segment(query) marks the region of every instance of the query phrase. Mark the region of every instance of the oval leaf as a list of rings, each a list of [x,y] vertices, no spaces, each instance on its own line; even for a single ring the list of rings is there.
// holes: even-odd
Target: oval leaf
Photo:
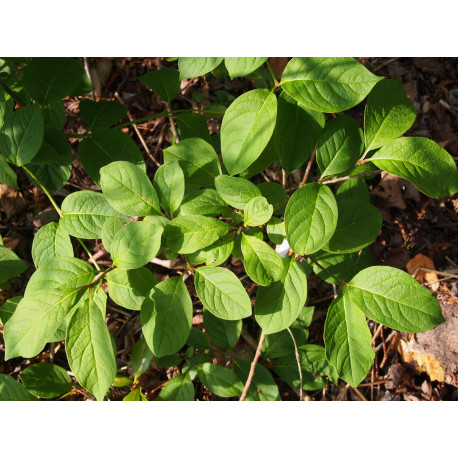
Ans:
[[[39,268],[41,264],[49,258],[62,257],[73,257],[73,247],[69,235],[60,227],[58,223],[52,222],[40,228],[36,234],[32,246],[32,257],[36,268]]]
[[[183,199],[185,191],[185,181],[183,172],[181,169],[178,161],[173,161],[160,166],[156,173],[153,184],[158,196],[161,207],[172,214],[178,209]]]
[[[273,213],[273,206],[269,203],[265,197],[260,196],[255,198],[251,199],[245,207],[244,212],[244,222],[245,226],[257,226],[262,225],[269,221]]]
[[[239,396],[243,393],[243,385],[239,377],[235,373],[235,372],[227,368],[209,363],[204,363],[196,366],[198,376],[204,386],[216,395],[224,398]]]
[[[194,401],[194,386],[188,373],[184,373],[186,374],[181,374],[169,380],[161,391],[156,399],[158,401]]]
[[[216,68],[222,61],[224,57],[178,57],[178,63],[180,74],[181,79],[198,77],[210,72]]]
[[[238,209],[244,209],[246,205],[253,198],[261,196],[261,192],[256,185],[246,179],[234,177],[230,177],[226,175],[221,175],[214,179],[215,186],[218,193],[223,199],[226,202],[231,206]]]
[[[63,368],[55,364],[47,363],[36,363],[26,368],[19,376],[25,387],[29,392],[36,396],[46,399],[51,399],[63,395],[71,389],[72,385],[72,379]]]
[[[232,79],[249,75],[263,64],[269,57],[225,57],[225,65],[231,78]]]

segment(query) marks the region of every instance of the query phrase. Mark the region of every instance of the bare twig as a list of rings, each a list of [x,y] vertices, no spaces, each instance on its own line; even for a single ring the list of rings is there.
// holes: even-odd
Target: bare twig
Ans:
[[[382,170],[378,170],[374,171],[369,171],[363,172],[359,174],[342,177],[336,179],[328,180],[322,182],[320,183],[324,185],[326,184],[330,184],[338,182],[347,180],[348,179],[358,178],[364,176],[378,174],[382,172]]]
[[[316,147],[311,154],[302,180],[299,186],[300,187],[302,187],[306,182],[310,173],[311,167],[316,155]]]
[[[175,121],[173,118],[170,106],[170,103],[167,103],[167,111],[169,114],[168,118],[170,123],[172,132],[175,138],[175,142],[179,144],[180,140],[177,130]]]
[[[288,327],[287,329],[292,339],[294,345],[295,351],[296,360],[297,362],[300,381],[299,398],[301,402],[303,399],[303,379],[301,365],[300,360],[300,356],[298,350],[297,344],[294,336],[290,328]]]
[[[383,326],[383,324],[380,324],[378,327],[371,340],[371,345],[373,345],[374,344],[377,337],[381,331]]]
[[[246,382],[241,396],[239,400],[240,401],[244,401],[245,399],[251,384],[253,377],[255,373],[255,369],[258,361],[261,354],[262,346],[265,339],[265,334],[262,330],[259,341],[253,361],[252,360],[250,371]]]
[[[362,401],[368,401],[364,396],[358,389],[359,388],[353,387],[352,387],[347,384],[347,387],[350,387],[358,396]]]

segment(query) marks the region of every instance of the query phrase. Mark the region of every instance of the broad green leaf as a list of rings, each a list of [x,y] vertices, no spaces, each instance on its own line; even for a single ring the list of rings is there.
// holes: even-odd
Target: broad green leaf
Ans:
[[[244,260],[243,259],[243,254],[241,250],[241,245],[242,235],[244,234],[255,237],[262,241],[264,237],[263,232],[261,229],[257,228],[251,228],[249,229],[244,231],[238,236],[234,242],[234,245],[232,253],[236,258]]]
[[[250,316],[252,312],[251,301],[241,282],[234,273],[227,269],[219,267],[200,267],[195,270],[195,283],[196,291],[202,303],[213,315],[224,320],[237,320]]]
[[[250,278],[256,283],[262,286],[267,286],[271,283],[280,280],[284,271],[284,266],[280,257],[268,244],[254,236],[247,235],[243,233],[241,237],[241,248],[245,269]]]
[[[364,142],[363,133],[357,122],[353,118],[343,115],[329,121],[318,139],[317,144],[316,160],[323,177],[340,173],[352,168],[363,153]]]
[[[267,234],[269,238],[274,244],[278,245],[282,244],[286,235],[284,223],[278,218],[272,217],[267,225],[266,230]]]
[[[256,320],[263,330],[265,334],[269,334],[281,331],[287,328],[296,320],[305,304],[307,296],[307,276],[301,265],[292,256],[289,258],[284,258],[284,268],[286,272],[285,276],[281,280],[266,287],[259,286],[256,296],[255,310],[255,316]]]
[[[171,221],[165,228],[164,235],[167,247],[178,253],[192,253],[210,245],[220,237],[226,234],[231,228],[227,223],[210,217],[198,215],[186,215],[184,216],[179,216]]]
[[[15,311],[19,302],[22,300],[23,296],[18,296],[11,298],[4,302],[0,308],[0,324],[5,325],[7,322],[11,317]]]
[[[103,399],[115,379],[117,370],[115,350],[103,316],[98,306],[90,298],[85,298],[75,310],[70,319],[67,330],[65,347],[69,364],[71,369],[79,383],[96,397],[99,401]]]
[[[151,363],[153,358],[153,354],[148,346],[144,337],[142,336],[140,340],[135,344],[132,350],[131,357],[131,366],[135,381],[147,370]]]
[[[0,401],[33,401],[38,399],[28,392],[21,383],[17,381],[12,377],[8,375],[0,373]]]
[[[366,150],[370,151],[380,147],[402,135],[411,127],[415,120],[416,116],[416,111],[411,101],[405,96],[402,85],[402,79],[386,80],[379,81],[369,95],[367,101],[364,114],[365,134],[365,140]]]
[[[181,140],[192,138],[200,138],[204,140],[213,146],[213,138],[210,134],[206,118],[202,115],[198,113],[187,112],[181,113],[175,116],[175,119],[180,130],[180,136]]]
[[[0,133],[0,150],[7,161],[17,166],[21,166],[29,163],[39,151],[43,141],[44,129],[44,122],[43,117],[38,105],[30,105],[21,108],[13,112],[6,113],[2,130]]]
[[[129,377],[117,375],[113,383],[113,386],[116,387],[126,387],[132,385],[132,381]]]
[[[386,144],[369,159],[379,168],[390,173],[409,180],[423,193],[434,198],[440,198],[458,192],[458,171],[454,160],[445,150],[432,140],[420,137],[403,137]]]
[[[42,105],[45,105],[72,94],[79,84],[84,73],[84,69],[81,63],[75,59],[65,58],[61,57],[55,58],[43,58],[34,58],[26,65],[23,76],[23,83],[24,87],[31,97]]]
[[[289,244],[295,253],[300,255],[307,254],[313,254],[321,248],[329,241],[333,234],[337,224],[338,210],[335,198],[331,190],[326,186],[315,183],[308,183],[295,191],[288,202],[285,212],[285,222],[286,236]]]
[[[364,380],[372,365],[375,355],[375,353],[371,345],[371,334],[368,327],[364,313],[357,307],[351,303],[345,295],[341,295],[333,301],[329,308],[326,320],[324,332],[324,338],[327,360],[336,368],[338,375],[350,385],[355,387]]]
[[[196,349],[204,350],[210,348],[210,343],[207,335],[203,333],[200,329],[196,327],[192,327],[191,330],[190,334],[187,340],[186,344],[195,348]]]
[[[348,57],[299,57],[291,59],[282,73],[281,86],[288,94],[300,103],[313,110],[328,113],[334,113],[346,110],[356,105],[362,101],[382,77],[375,76],[356,60]]]
[[[5,360],[20,356],[27,358],[33,357],[43,350],[44,347],[61,323],[77,299],[77,294],[74,290],[69,290],[64,293],[61,291],[53,289],[41,290],[24,297],[19,303],[13,315],[6,324],[4,329],[5,351]]]
[[[209,246],[188,255],[189,261],[194,264],[199,264],[206,263],[207,266],[217,266],[225,262],[231,254],[233,249],[235,234],[230,235],[225,235]]]
[[[262,348],[263,357],[271,359],[290,355],[295,352],[295,345],[287,329],[280,332],[266,335]],[[292,325],[290,329],[294,337],[297,346],[299,347],[306,344],[309,334],[308,330],[301,326]]]
[[[257,186],[261,193],[273,207],[274,209],[274,214],[282,214],[283,211],[286,204],[287,195],[284,187],[278,183],[270,182],[263,182]]]
[[[369,203],[361,199],[353,199],[349,200],[338,200],[338,219],[335,231],[328,243],[322,248],[326,251],[337,253],[349,253],[357,251],[371,244],[377,237],[380,231],[382,224],[382,215],[380,211]]]
[[[78,150],[78,155],[85,169],[94,182],[102,187],[101,182],[101,168],[110,164],[115,161],[126,161],[137,166],[141,171],[146,173],[146,168],[143,157],[138,147],[129,135],[115,128],[93,132],[89,137],[85,138],[79,143]],[[122,171],[117,173],[115,167],[110,169],[114,179],[119,178],[131,181],[146,181],[143,177],[144,173],[142,173],[142,179],[137,178],[135,173],[133,178],[127,169],[122,175]]]
[[[185,196],[179,208],[179,215],[195,215],[214,216],[219,215],[228,209],[227,203],[221,198],[216,190],[212,189],[204,189],[190,193]]]
[[[204,363],[196,366],[199,379],[206,388],[218,396],[223,398],[240,396],[243,391],[243,386],[242,382],[235,372],[225,367],[208,363]]]
[[[167,148],[163,151],[164,155],[164,163],[178,161],[184,173],[187,184],[202,186],[213,186],[215,177],[221,174],[221,166],[217,155],[213,147],[203,139],[199,138],[189,138]]]
[[[65,105],[63,100],[56,100],[46,105],[42,106],[41,105],[41,109],[45,124],[46,125],[52,126],[60,130],[64,128],[66,120],[66,116]]]
[[[127,221],[126,217],[114,209],[107,201],[104,194],[86,190],[75,192],[67,196],[64,200],[61,208],[64,214],[59,223],[63,230],[72,236],[90,239],[100,238],[102,227],[105,222],[109,217],[114,216],[120,217],[125,222]]]
[[[258,226],[267,223],[270,219],[273,213],[273,206],[269,203],[265,197],[260,196],[252,199],[245,205],[244,214],[244,226]]]
[[[159,202],[157,194],[153,186],[145,172],[135,165],[129,162],[123,161],[115,161],[105,166],[100,169],[100,185],[107,200],[111,206],[120,212],[129,216],[161,215]]]
[[[154,71],[149,72],[139,77],[140,81],[151,89],[157,95],[167,102],[171,102],[176,97],[180,90],[180,76],[176,69],[171,67],[172,68],[164,68]]]
[[[337,191],[336,196],[336,200],[339,201],[340,200],[361,199],[369,203],[370,199],[369,190],[366,184],[366,181],[364,177],[360,177],[358,178],[344,180],[342,184]]]
[[[161,245],[161,237],[163,232],[163,228],[143,221],[137,221],[122,227],[115,235],[110,245],[113,265],[123,269],[136,269],[150,262],[158,253]]]
[[[231,206],[243,210],[250,200],[261,195],[261,193],[257,186],[248,180],[242,178],[232,177],[225,175],[221,175],[214,179],[215,186],[218,193],[223,199],[226,202]]]
[[[5,184],[18,190],[17,177],[15,172],[11,168],[3,155],[0,152],[0,184]]]
[[[82,96],[88,94],[92,91],[94,90],[94,88],[91,80],[88,75],[84,72],[77,86],[72,92],[70,95],[75,97]]]
[[[25,272],[28,268],[27,264],[26,264],[11,250],[4,246],[0,246],[0,284]]]
[[[129,392],[123,399],[123,401],[148,401],[148,400],[142,392],[141,388],[139,387],[138,387]]]
[[[273,137],[274,141],[275,149],[281,161],[282,167],[287,175],[304,164],[308,159],[325,124],[325,120],[324,116],[321,112],[315,111],[301,105],[284,93],[279,97],[278,104],[277,121]]]
[[[177,376],[168,381],[164,387],[160,392],[156,400],[159,401],[194,401],[194,387],[188,372]]]
[[[160,366],[164,368],[168,368],[177,366],[183,362],[184,360],[179,355],[173,354],[174,355],[169,355],[158,358],[156,358],[156,363]]]
[[[103,225],[101,230],[101,234],[102,242],[106,250],[111,254],[111,244],[116,234],[123,226],[123,221],[119,218],[115,216],[107,218]]]
[[[242,329],[242,320],[232,320],[220,319],[204,308],[203,313],[203,318],[205,331],[216,344],[223,348],[230,349],[236,344],[240,336]]]
[[[110,297],[115,303],[130,310],[140,310],[143,302],[149,292],[158,282],[153,272],[144,267],[128,270],[116,269],[108,273],[106,277]]]
[[[55,398],[64,394],[70,390],[72,386],[72,379],[63,368],[55,364],[47,363],[36,363],[26,368],[19,376],[26,389],[32,394],[40,398],[49,399]]]
[[[196,77],[201,76],[212,71],[223,61],[223,57],[178,57],[178,65],[181,79],[193,78]]]
[[[225,65],[231,78],[232,79],[249,75],[263,64],[269,57],[225,57]]]
[[[181,169],[178,161],[173,161],[163,165],[157,170],[153,184],[158,196],[160,205],[172,215],[179,208],[184,196],[185,190],[185,181],[183,172]]]
[[[255,89],[240,96],[231,104],[225,113],[221,127],[221,148],[223,161],[230,175],[238,174],[246,169],[259,157],[269,141],[274,130],[277,112],[277,100],[275,95],[267,89]]]
[[[107,128],[111,126],[123,118],[127,115],[127,108],[119,102],[115,101],[107,101],[103,100],[96,102],[90,99],[84,99],[80,101],[79,106],[80,113],[83,120],[88,127],[89,132],[90,131]]]
[[[240,177],[248,179],[254,176],[268,168],[274,163],[277,157],[277,152],[274,145],[274,135],[272,135],[271,139],[258,158],[244,171],[240,173]]]
[[[154,354],[158,357],[174,354],[181,349],[186,342],[191,330],[193,309],[191,299],[188,291],[181,277],[177,276],[163,281],[157,284],[151,291],[144,301],[140,313],[142,328],[146,342]]]
[[[405,272],[391,267],[383,266],[374,266],[361,271],[349,282],[345,289],[345,299],[358,307],[371,319],[399,331],[415,333],[427,331],[437,326],[445,321],[437,300],[426,287],[421,286],[415,279]]]

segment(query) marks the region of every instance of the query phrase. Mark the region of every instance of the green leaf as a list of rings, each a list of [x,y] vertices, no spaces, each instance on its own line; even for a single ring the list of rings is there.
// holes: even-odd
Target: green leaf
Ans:
[[[123,215],[110,206],[103,194],[92,191],[77,191],[67,196],[64,200],[61,208],[64,214],[59,223],[63,230],[69,234],[78,237],[89,239],[100,238],[102,227],[105,222],[109,217],[114,216],[120,217],[125,222],[128,220]]]
[[[161,207],[172,214],[179,208],[184,196],[185,190],[185,181],[183,172],[181,169],[178,161],[173,161],[160,166],[156,173],[153,184],[158,196]]]
[[[326,125],[318,140],[317,145],[316,160],[323,177],[340,173],[352,168],[363,153],[364,142],[363,133],[358,123],[352,117],[342,115],[329,121]]]
[[[174,354],[181,349],[186,342],[191,330],[193,309],[191,299],[188,291],[181,277],[177,276],[168,279],[157,284],[146,298],[143,303],[140,314],[142,327],[145,339],[152,352],[158,357]]]
[[[111,206],[120,212],[129,216],[134,216],[161,215],[160,210],[160,206],[157,194],[146,173],[134,164],[124,161],[115,161],[105,166],[100,169],[100,185],[107,200]]]
[[[305,304],[307,296],[307,276],[301,265],[292,256],[289,258],[283,258],[286,273],[283,279],[266,287],[260,286],[256,294],[255,313],[256,320],[266,334],[276,333],[292,325],[299,315]]]
[[[46,399],[50,399],[58,397],[64,394],[70,390],[72,386],[72,379],[63,368],[57,365],[49,363],[36,363],[26,368],[19,376],[26,389],[32,394],[38,397]]]
[[[7,322],[11,317],[15,311],[19,302],[22,300],[23,296],[18,296],[11,298],[4,302],[0,308],[0,324],[5,325]]]
[[[38,400],[26,390],[22,384],[17,381],[12,377],[8,375],[0,373],[0,401],[33,401]]]
[[[63,100],[55,100],[55,101],[41,107],[41,109],[45,124],[56,128],[59,130],[63,129],[65,125],[66,119],[65,105]]]
[[[379,168],[390,173],[409,180],[423,193],[434,198],[440,198],[458,192],[458,172],[454,159],[441,147],[430,139],[418,137],[403,137],[386,144],[369,159]]]
[[[122,227],[115,235],[110,245],[113,261],[113,265],[125,269],[136,269],[150,262],[158,253],[161,245],[161,237],[163,232],[163,228],[143,221],[137,221]]]
[[[142,374],[146,372],[151,363],[153,358],[153,354],[148,346],[144,337],[142,336],[140,340],[135,344],[132,350],[131,357],[131,363],[132,371],[136,381]]]
[[[214,137],[210,135],[206,118],[202,115],[198,113],[187,112],[181,113],[175,116],[176,121],[180,130],[180,136],[182,140],[193,138],[200,138],[213,145],[212,142]]]
[[[19,189],[17,182],[17,176],[15,172],[11,168],[3,155],[0,152],[0,183],[5,184],[15,189]]]
[[[350,282],[345,289],[345,299],[358,307],[371,319],[399,331],[415,333],[429,330],[437,326],[445,321],[437,300],[428,289],[422,286],[406,272],[388,266],[374,266],[359,272]]]
[[[156,359],[156,363],[160,366],[164,368],[168,368],[177,366],[181,364],[184,360],[179,356],[175,354],[171,355],[169,355],[161,357]]]
[[[167,102],[171,102],[176,97],[180,90],[180,81],[179,74],[175,68],[172,67],[168,68],[163,68],[159,70],[149,72],[139,77],[140,81],[151,89],[154,93],[158,95]]]
[[[203,318],[205,331],[216,344],[223,348],[229,349],[235,346],[240,336],[242,329],[242,320],[231,320],[221,319],[213,315],[211,312],[204,308],[203,313]]]
[[[210,348],[210,343],[207,335],[203,333],[200,329],[196,327],[192,327],[191,332],[187,340],[186,344],[199,350],[204,350]]]
[[[335,231],[328,243],[322,248],[326,251],[337,253],[349,253],[357,251],[371,244],[377,237],[380,231],[382,224],[382,215],[380,211],[369,203],[361,199],[353,199],[349,200],[338,200],[338,219]]]
[[[129,377],[117,375],[113,383],[113,386],[116,387],[126,387],[132,385],[132,381]]]
[[[80,113],[83,120],[88,127],[88,131],[107,128],[111,126],[123,118],[127,115],[127,108],[122,104],[116,101],[106,101],[104,100],[97,102],[90,99],[82,99],[79,104]]]
[[[249,229],[244,231],[238,236],[234,242],[234,245],[232,253],[236,258],[244,260],[243,259],[243,254],[241,250],[241,245],[242,235],[244,234],[255,237],[262,241],[264,237],[263,232],[261,229],[257,228],[251,228]]]
[[[331,365],[335,367],[339,376],[352,386],[356,387],[364,380],[372,365],[375,355],[375,353],[371,345],[371,334],[368,327],[364,313],[357,307],[351,303],[345,295],[341,295],[330,304],[326,320],[324,334],[324,339],[326,351],[326,356]]]
[[[98,399],[102,401],[115,378],[117,370],[115,350],[103,316],[98,306],[90,298],[85,298],[75,310],[70,319],[67,330],[65,347],[69,364],[78,382]]]
[[[274,163],[277,157],[277,152],[274,145],[274,135],[272,135],[271,139],[258,158],[244,171],[240,173],[240,177],[248,179],[254,176],[268,168]]]
[[[368,97],[364,113],[365,137],[366,150],[370,151],[380,147],[402,135],[411,127],[415,120],[416,116],[416,111],[411,101],[405,96],[402,85],[402,79],[396,79],[392,80],[389,79],[378,82]]]
[[[271,283],[277,281],[282,277],[284,269],[283,263],[279,255],[266,243],[256,237],[242,233],[241,240],[241,248],[245,269],[250,278],[256,283],[262,286],[267,286]]]
[[[101,182],[100,169],[110,164],[115,161],[126,161],[137,166],[141,171],[146,173],[146,168],[143,157],[138,147],[129,135],[115,128],[93,132],[90,137],[85,138],[79,143],[78,150],[78,155],[85,169],[94,182],[102,187]],[[127,179],[133,179],[126,170]],[[116,169],[114,167],[110,169],[113,174]],[[119,172],[113,176],[119,179]]]
[[[5,115],[4,123],[0,137],[0,150],[7,161],[15,165],[20,166],[24,165],[30,162],[39,151],[43,141],[44,129],[44,122],[43,117],[38,105],[30,105],[21,108],[13,112],[7,112]]]
[[[246,204],[244,211],[244,222],[245,226],[257,226],[262,225],[268,222],[271,217],[273,213],[273,206],[269,203],[265,197],[260,196],[252,199]]]
[[[348,57],[300,57],[291,59],[282,73],[281,87],[292,97],[300,103],[313,110],[329,113],[334,113],[346,110],[356,105],[362,101],[382,77],[375,76],[356,60]]]
[[[337,191],[336,195],[336,199],[338,202],[341,200],[361,199],[367,202],[371,201],[368,188],[364,177],[360,177],[358,178],[348,179],[344,181]]]
[[[109,293],[112,300],[117,304],[129,310],[140,310],[143,302],[149,292],[158,282],[153,272],[144,267],[135,269],[125,270],[118,268],[108,273],[106,277]]]
[[[217,266],[225,262],[229,257],[233,249],[235,234],[230,235],[225,235],[209,246],[188,255],[188,258],[191,263],[196,264],[206,263],[207,266]]]
[[[123,221],[119,218],[115,216],[107,218],[103,225],[101,230],[101,234],[102,242],[106,250],[111,254],[111,244],[116,234],[123,226]]]
[[[164,233],[167,247],[178,253],[192,253],[210,245],[220,237],[226,234],[231,228],[227,223],[210,217],[197,215],[186,215],[184,216],[179,216],[171,221],[165,228]]]
[[[202,303],[213,315],[224,320],[238,320],[250,316],[252,312],[251,301],[241,282],[234,273],[227,269],[219,267],[200,267],[195,270],[195,285],[196,291]]]
[[[284,93],[283,92],[278,101],[277,121],[274,133],[274,141],[275,149],[281,161],[282,167],[287,175],[304,164],[308,159],[325,124],[325,120],[324,115],[320,112],[309,109],[301,105]]]
[[[231,78],[232,79],[249,75],[263,64],[269,57],[225,57],[225,65]]]
[[[194,401],[194,387],[188,372],[184,374],[181,374],[169,380],[161,391],[156,399],[158,401]]]
[[[255,89],[240,96],[231,104],[225,113],[221,127],[221,145],[223,161],[230,175],[238,174],[246,169],[260,156],[270,139],[274,130],[277,112],[277,100],[275,95],[267,89]]]
[[[286,235],[285,230],[284,223],[278,218],[272,217],[267,225],[266,230],[267,234],[269,238],[274,244],[278,245],[282,244]]]
[[[84,71],[82,64],[78,60],[67,58],[59,57],[57,58],[33,58],[27,65],[24,71],[23,78],[23,83],[24,87],[30,96],[42,105],[45,105],[72,94],[79,84],[83,75]]]
[[[11,250],[4,246],[0,246],[0,284],[25,272],[28,268],[27,264],[26,264]]]
[[[226,202],[231,206],[243,210],[251,199],[261,196],[261,192],[256,185],[246,179],[234,177],[230,177],[226,175],[221,175],[214,179],[215,186],[218,193],[223,199]]]
[[[331,238],[335,230],[337,223],[338,210],[335,198],[331,190],[326,186],[315,183],[310,183],[303,186],[294,192],[287,205],[285,212],[285,222],[286,236],[289,244],[295,253],[300,255],[307,254],[313,254],[325,245]]]
[[[213,186],[215,177],[221,174],[221,166],[217,155],[213,147],[201,138],[189,138],[167,148],[163,151],[164,155],[164,163],[166,163],[178,160],[185,176],[187,184],[202,186]]]
[[[295,345],[287,329],[280,332],[271,334],[267,334],[262,347],[263,357],[271,359],[290,355],[295,352]],[[290,328],[298,347],[305,345],[308,339],[309,331],[303,327],[295,326],[293,324]]]
[[[283,213],[286,202],[287,195],[284,187],[278,183],[270,182],[262,182],[257,186],[261,193],[274,208],[274,214]]]
[[[212,71],[223,61],[223,57],[178,57],[178,65],[181,79],[193,78],[196,77],[201,76]]]
[[[123,399],[123,401],[148,401],[148,400],[144,395],[140,387],[138,387],[129,392]]]
[[[225,201],[221,198],[216,190],[212,189],[203,189],[191,193],[185,196],[179,209],[179,215],[193,215],[214,216],[219,215],[224,212],[229,208]]]
[[[13,315],[6,324],[4,330],[5,350],[5,360],[20,356],[27,358],[33,357],[43,350],[44,347],[61,323],[77,299],[77,294],[74,290],[69,290],[65,292],[53,289],[41,290],[24,297],[19,303]]]
[[[206,388],[218,396],[222,398],[239,396],[243,393],[243,385],[239,377],[231,370],[227,368],[209,363],[204,363],[196,366],[199,379]]]

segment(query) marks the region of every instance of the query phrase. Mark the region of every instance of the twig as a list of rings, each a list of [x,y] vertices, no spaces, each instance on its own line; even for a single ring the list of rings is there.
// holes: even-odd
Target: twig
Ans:
[[[385,66],[396,61],[400,59],[400,57],[395,57],[388,60],[376,67],[373,71],[375,73],[381,69]]]
[[[250,371],[246,382],[241,396],[239,400],[240,401],[244,401],[245,399],[251,384],[253,377],[255,373],[255,369],[258,361],[261,354],[262,346],[265,339],[266,334],[262,330],[259,341],[253,361],[252,360]]]
[[[350,387],[358,396],[362,401],[368,401],[364,396],[358,389],[358,388],[350,386],[351,385],[347,384],[347,388]]]
[[[284,169],[282,167],[281,172],[281,183],[284,189],[286,186],[286,174]]]
[[[311,167],[316,155],[316,148],[314,148],[309,159],[303,178],[299,186],[300,187],[302,187],[306,182],[310,173]]]
[[[375,171],[369,171],[363,172],[359,174],[342,177],[336,179],[328,180],[322,182],[320,183],[324,185],[326,184],[330,184],[342,181],[349,179],[358,178],[364,176],[377,174],[382,173],[382,170],[377,170]]]
[[[371,345],[373,345],[377,337],[381,331],[383,326],[383,324],[380,324],[378,327],[371,340]]]
[[[175,142],[178,143],[180,142],[180,139],[177,131],[176,124],[173,118],[172,113],[170,106],[170,103],[167,103],[167,107],[168,117],[171,127],[172,132],[175,138]]]
[[[300,356],[298,350],[297,344],[294,336],[290,328],[288,327],[287,329],[292,339],[294,345],[295,351],[296,360],[297,362],[300,381],[299,398],[301,402],[303,399],[303,379],[301,365],[300,360]]]

